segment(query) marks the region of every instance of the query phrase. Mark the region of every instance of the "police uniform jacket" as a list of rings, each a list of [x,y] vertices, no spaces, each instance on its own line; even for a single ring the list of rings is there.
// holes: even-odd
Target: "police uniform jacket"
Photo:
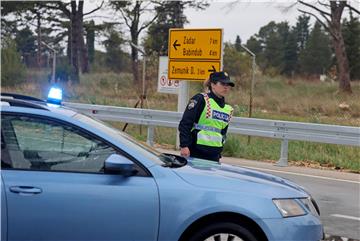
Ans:
[[[215,161],[219,161],[223,147],[214,147],[203,145],[197,144],[197,134],[200,130],[193,129],[194,123],[198,123],[198,122],[206,104],[203,94],[200,93],[191,98],[185,110],[182,118],[179,125],[178,129],[180,133],[180,147],[188,147],[190,150],[190,156],[193,157],[211,160]],[[225,99],[217,97],[211,90],[208,94],[209,98],[211,98],[223,109],[225,105]],[[225,138],[227,132],[228,126],[221,131],[222,136]]]

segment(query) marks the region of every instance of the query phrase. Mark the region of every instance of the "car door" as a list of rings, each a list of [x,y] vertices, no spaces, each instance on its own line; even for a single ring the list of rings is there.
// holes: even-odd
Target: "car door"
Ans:
[[[159,204],[157,188],[154,180],[148,172],[137,164],[138,173],[134,176],[126,177],[116,174],[107,174],[103,168],[105,159],[112,154],[126,155],[120,150],[103,140],[80,128],[58,121],[34,116],[8,115],[3,115],[1,120],[5,146],[11,160],[10,166],[4,165],[2,172],[6,195],[8,222],[8,240],[146,240],[156,240],[159,220]]]
[[[1,177],[0,176],[1,194],[1,240],[3,241],[7,240],[7,205],[6,201],[5,188],[3,180],[2,173],[3,173],[1,169],[3,169],[7,167],[9,167],[10,159],[9,161],[9,156],[6,149],[5,150],[5,145],[4,138],[1,131],[1,167],[0,171]]]
[[[5,191],[4,185],[2,179],[3,178],[0,178],[1,192],[1,240],[3,241],[7,240],[7,213]]]

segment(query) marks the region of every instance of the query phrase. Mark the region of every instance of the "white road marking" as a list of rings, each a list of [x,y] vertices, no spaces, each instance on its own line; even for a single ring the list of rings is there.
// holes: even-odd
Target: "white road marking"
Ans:
[[[344,182],[359,184],[360,184],[360,181],[356,181],[341,179],[326,177],[313,175],[298,173],[291,172],[285,171],[276,170],[270,169],[262,168],[247,166],[242,166],[241,164],[241,167],[245,167],[250,169],[254,169],[263,171],[267,171],[279,173],[295,175],[300,176],[310,177],[322,179],[329,180]]]
[[[346,215],[336,214],[331,214],[330,216],[342,218],[349,219],[353,220],[360,221],[360,218],[359,217],[355,217]]]

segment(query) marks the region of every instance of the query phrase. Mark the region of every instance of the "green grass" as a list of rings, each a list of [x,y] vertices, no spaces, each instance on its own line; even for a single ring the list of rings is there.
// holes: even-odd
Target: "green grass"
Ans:
[[[308,165],[322,167],[328,167],[336,169],[346,169],[355,172],[360,173],[360,148],[346,146],[327,144],[296,141],[289,141],[288,151],[289,155],[288,159],[294,164],[301,165]],[[224,156],[230,156],[256,160],[277,160],[280,158],[281,140],[256,137],[251,137],[250,144],[248,144],[248,139],[246,136],[234,135],[229,135],[227,142],[225,144],[223,152]]]
[[[282,77],[275,77],[257,76],[254,94],[253,117],[256,118],[339,125],[352,126],[360,126],[360,82],[352,82],[353,95],[349,95],[338,92],[338,83],[323,83],[316,81],[306,81],[299,79],[286,79]],[[80,85],[63,84],[65,101],[128,107],[134,107],[139,98],[141,87],[132,85],[132,76],[127,73],[116,74],[111,72],[81,75]],[[346,169],[360,173],[360,148],[336,145],[295,141],[289,141],[289,161],[295,164],[330,167],[338,169]],[[223,155],[258,160],[267,160],[278,161],[280,154],[281,140],[251,137],[251,142],[247,145],[247,136],[229,134],[224,150]],[[28,81],[24,84],[14,87],[2,87],[2,92],[15,92],[45,98],[48,87],[46,72],[29,71]],[[157,93],[157,82],[153,79],[148,82],[147,100],[143,103],[145,108],[175,111],[177,110],[177,95]],[[249,79],[236,79],[236,86],[226,100],[235,108],[234,116],[247,117],[249,108]],[[176,129],[157,127],[155,131],[155,142],[163,147],[174,148],[176,139]],[[141,141],[146,141],[147,128],[143,126],[140,133],[140,127],[136,125],[129,125],[125,131]],[[190,82],[190,96],[202,91],[202,83]],[[112,123],[117,128],[122,129],[125,123]],[[344,103],[350,107],[344,109],[339,106]]]

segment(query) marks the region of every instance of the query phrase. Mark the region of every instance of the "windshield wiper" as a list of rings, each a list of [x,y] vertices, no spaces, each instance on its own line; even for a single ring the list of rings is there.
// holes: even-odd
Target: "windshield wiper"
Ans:
[[[166,153],[162,153],[160,156],[163,161],[165,162],[163,166],[166,167],[176,168],[185,166],[187,163],[187,159],[183,157],[177,155]]]

